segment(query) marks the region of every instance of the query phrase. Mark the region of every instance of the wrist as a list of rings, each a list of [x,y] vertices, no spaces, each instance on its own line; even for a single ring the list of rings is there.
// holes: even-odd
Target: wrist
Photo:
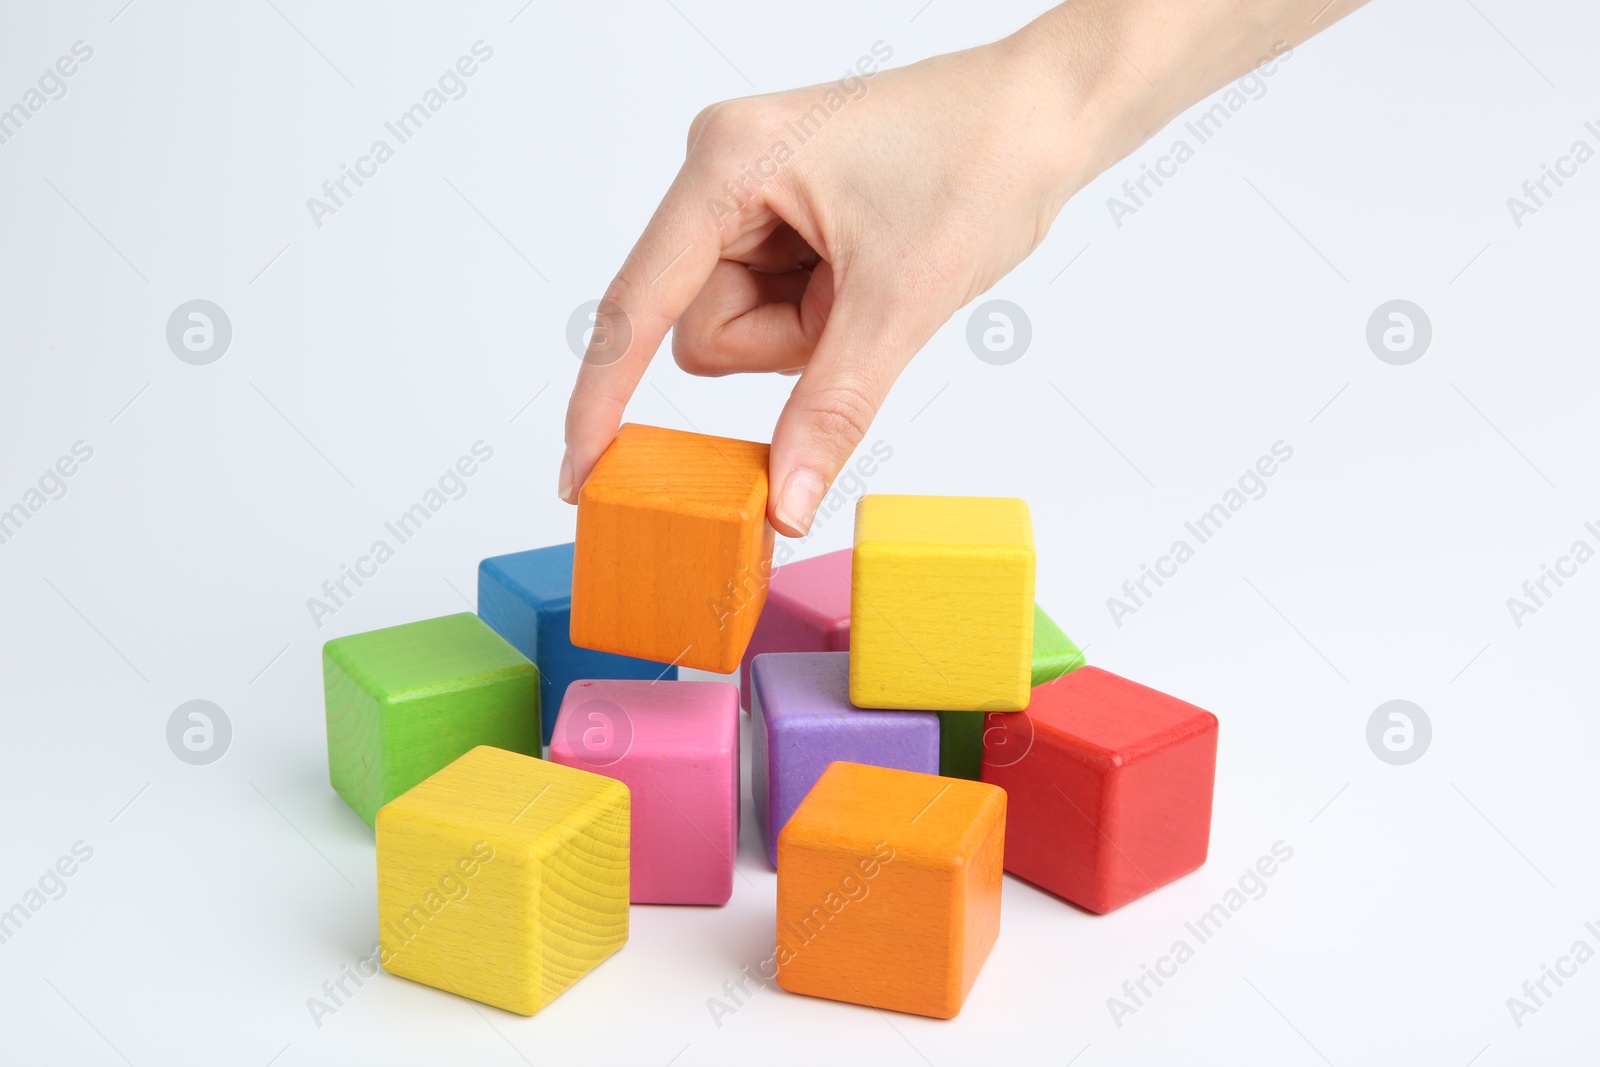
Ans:
[[[1061,203],[1154,134],[1177,113],[1156,88],[1161,80],[1150,57],[1133,58],[1116,40],[1122,28],[1072,6],[1053,10],[995,45],[1019,72],[1030,98],[1024,106],[1041,112],[1050,131],[1039,166]]]

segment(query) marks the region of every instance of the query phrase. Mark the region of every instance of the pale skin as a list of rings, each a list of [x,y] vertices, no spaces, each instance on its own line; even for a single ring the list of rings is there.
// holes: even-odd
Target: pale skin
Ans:
[[[823,100],[827,85],[733,100],[704,109],[691,124],[685,162],[609,289],[568,408],[558,494],[570,503],[622,422],[624,408],[669,329],[676,363],[694,375],[775,372],[799,376],[771,437],[768,518],[780,534],[803,536],[832,480],[857,447],[901,371],[953,313],[994,285],[1039,245],[1066,200],[1190,106],[1282,49],[1296,46],[1364,3],[1362,0],[1078,0],[1063,4],[1000,41],[877,73],[779,166],[771,162],[774,143],[795,140],[783,130]]]

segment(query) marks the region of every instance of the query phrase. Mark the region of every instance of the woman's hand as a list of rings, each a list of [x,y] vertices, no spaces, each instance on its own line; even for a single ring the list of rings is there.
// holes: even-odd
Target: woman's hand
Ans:
[[[621,423],[624,408],[667,331],[675,326],[673,352],[681,368],[700,376],[771,370],[800,375],[771,439],[769,519],[786,536],[804,534],[828,486],[863,437],[899,373],[950,315],[1002,278],[1040,243],[1066,199],[1185,107],[1270,52],[1272,26],[1240,17],[1239,7],[1303,16],[1305,4],[1174,0],[1086,3],[1059,7],[1018,33],[994,44],[818,86],[721,103],[703,111],[690,127],[685,164],[606,294],[569,407],[559,492],[569,503]],[[1174,33],[1205,52],[1202,63],[1173,48]]]

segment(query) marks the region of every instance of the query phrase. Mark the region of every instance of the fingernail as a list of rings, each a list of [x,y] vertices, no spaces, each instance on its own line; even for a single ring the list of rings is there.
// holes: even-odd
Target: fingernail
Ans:
[[[823,497],[826,487],[822,479],[813,471],[806,469],[794,470],[787,478],[777,501],[776,514],[781,522],[803,534],[809,531],[815,513]]]
[[[565,452],[561,463],[558,484],[558,496],[567,503],[573,503],[573,462],[570,449]]]

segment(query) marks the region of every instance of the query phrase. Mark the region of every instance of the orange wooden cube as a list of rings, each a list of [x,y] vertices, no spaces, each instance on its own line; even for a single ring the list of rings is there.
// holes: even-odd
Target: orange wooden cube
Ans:
[[[581,647],[721,673],[737,669],[765,602],[775,534],[766,519],[769,445],[634,424],[626,424],[602,456],[579,493],[570,626],[571,643]]]
[[[999,933],[1006,793],[984,783],[839,761],[830,765],[781,832],[778,845],[777,984],[791,992],[940,1018],[956,1017]]]

